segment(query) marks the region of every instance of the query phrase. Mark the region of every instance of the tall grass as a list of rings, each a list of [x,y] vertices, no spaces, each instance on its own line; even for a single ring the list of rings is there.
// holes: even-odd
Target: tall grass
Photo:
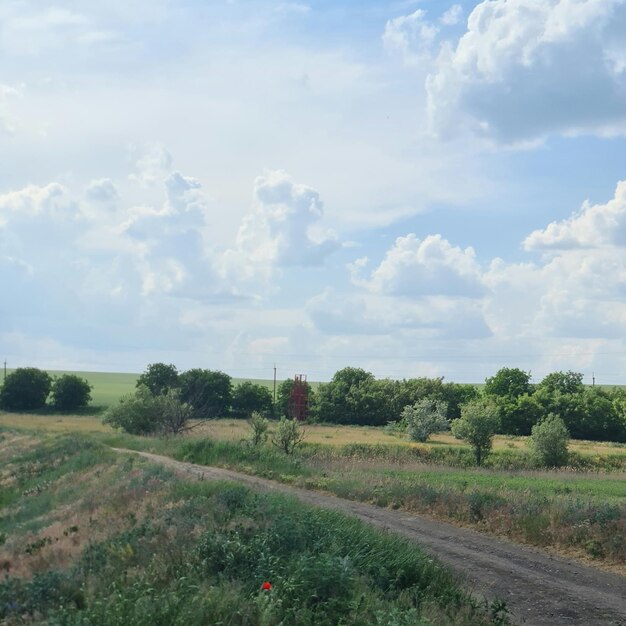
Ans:
[[[502,605],[479,602],[461,590],[451,573],[425,554],[412,542],[379,531],[339,513],[311,508],[284,496],[254,493],[242,486],[225,483],[188,483],[157,466],[132,458],[121,459],[82,439],[62,438],[10,459],[14,469],[21,469],[16,498],[8,507],[14,512],[42,494],[28,494],[23,488],[45,479],[48,509],[39,512],[58,520],[85,510],[82,526],[68,526],[62,536],[83,537],[80,551],[62,568],[59,561],[40,558],[40,566],[32,576],[7,575],[0,584],[0,621],[4,624],[95,625],[128,626],[210,624],[307,626],[376,624],[389,626],[445,624],[463,626],[506,623]],[[18,557],[28,561],[53,552],[56,545],[48,532],[30,538],[30,552]],[[10,516],[3,521],[13,547],[20,545],[14,536],[22,534],[21,522]],[[75,490],[74,511],[69,511],[57,498],[70,484]],[[262,582],[271,581],[272,591],[261,591]],[[106,515],[106,524],[90,524]],[[215,454],[205,446],[204,454]]]
[[[492,466],[480,470],[470,465],[470,450],[442,446],[433,448],[437,462],[432,463],[433,455],[424,455],[422,449],[390,445],[352,444],[341,447],[310,444],[304,445],[298,455],[286,456],[269,447],[253,447],[241,442],[192,439],[160,441],[156,447],[180,460],[225,467],[278,480],[301,487],[329,491],[341,497],[393,508],[430,514],[535,545],[558,548],[618,564],[626,563],[626,482],[623,475],[611,473],[585,473],[577,468],[551,472],[523,469],[532,466],[519,451],[502,451],[492,456]],[[156,446],[147,440],[139,441],[126,439],[126,446]],[[514,470],[501,468],[510,466],[509,458],[521,459]],[[454,458],[455,466],[442,466],[441,458]]]

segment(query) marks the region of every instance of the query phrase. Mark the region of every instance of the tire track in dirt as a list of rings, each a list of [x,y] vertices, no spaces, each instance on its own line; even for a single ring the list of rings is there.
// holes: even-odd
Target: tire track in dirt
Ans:
[[[258,490],[279,492],[292,495],[309,504],[333,509],[356,516],[377,527],[403,535],[420,543],[426,550],[456,571],[467,589],[490,598],[499,598],[506,601],[516,623],[528,626],[626,626],[626,578],[534,549],[426,517],[340,498],[314,491],[294,487],[266,479],[219,468],[177,461],[171,458],[144,452],[113,448],[117,452],[132,453],[180,472],[187,473],[202,479],[237,481]]]

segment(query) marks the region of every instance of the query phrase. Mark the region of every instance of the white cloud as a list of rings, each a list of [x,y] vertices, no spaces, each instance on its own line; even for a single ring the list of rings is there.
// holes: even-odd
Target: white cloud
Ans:
[[[566,220],[550,223],[545,229],[533,231],[524,241],[524,247],[528,250],[553,250],[577,248],[596,248],[604,246],[619,246],[624,247],[626,243],[626,181],[620,181],[617,186],[614,198],[605,204],[591,205],[585,202],[579,212]]]
[[[490,336],[491,332],[485,322],[480,301],[444,296],[421,296],[415,293],[412,298],[400,298],[390,295],[375,293],[362,293],[346,294],[333,289],[328,289],[307,301],[306,311],[316,328],[329,335],[392,335],[420,331],[425,338],[446,340],[453,339],[461,339],[470,340]]]
[[[456,25],[462,21],[463,15],[463,9],[461,5],[456,4],[451,7],[444,13],[440,19],[442,24],[448,26],[452,26]]]
[[[137,153],[139,153],[136,163],[136,173],[129,175],[129,180],[133,181],[145,186],[153,185],[162,181],[171,171],[173,164],[173,160],[171,154],[160,144],[152,144],[142,149],[132,145],[130,149],[131,156]]]
[[[9,135],[13,135],[16,129],[16,121],[14,116],[11,112],[9,106],[10,100],[20,95],[20,90],[15,87],[0,84],[0,133],[5,133]]]
[[[414,233],[397,238],[394,244],[378,267],[373,270],[369,278],[364,279],[361,274],[364,265],[362,259],[353,270],[353,281],[375,292],[407,296],[430,295],[447,295],[473,297],[480,296],[484,290],[481,280],[481,270],[472,248],[461,249],[453,246],[440,235],[430,235],[421,241]]]
[[[421,60],[430,56],[439,32],[439,28],[431,23],[426,18],[426,11],[418,9],[411,14],[394,18],[387,21],[383,35],[383,43],[388,50],[400,53],[407,64],[417,63]]]
[[[254,201],[252,209],[244,218],[237,234],[235,247],[225,252],[222,273],[231,281],[243,277],[246,284],[258,282],[268,284],[274,269],[297,266],[320,266],[330,254],[340,247],[334,234],[322,231],[320,225],[324,212],[320,194],[313,188],[294,182],[288,174],[281,170],[268,170],[264,175],[257,178],[254,187]]]
[[[49,7],[38,10],[24,10],[24,5],[15,4],[7,7],[0,15],[0,46],[4,51],[12,54],[34,56],[51,51],[58,51],[69,45],[91,45],[116,39],[115,33],[100,30],[87,15],[59,6]]]
[[[621,0],[485,0],[476,6],[469,17],[467,31],[455,45],[443,44],[437,60],[437,67],[426,80],[432,128],[441,135],[453,134],[469,127],[476,132],[506,143],[522,142],[541,138],[549,134],[622,132],[626,118],[626,4]]]

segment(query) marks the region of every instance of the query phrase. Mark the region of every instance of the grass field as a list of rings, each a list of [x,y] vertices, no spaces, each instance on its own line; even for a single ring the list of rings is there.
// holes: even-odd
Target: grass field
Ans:
[[[90,626],[188,626],[192,624],[228,624],[232,626],[320,626],[372,624],[378,626],[502,626],[507,623],[502,604],[483,602],[461,589],[452,574],[410,541],[385,533],[337,512],[317,509],[278,494],[256,494],[241,486],[228,483],[188,481],[144,460],[118,455],[88,437],[77,435],[23,436],[5,432],[0,435],[0,568],[0,623],[8,626],[37,623]],[[271,581],[271,590],[263,591],[263,582]]]
[[[267,477],[308,488],[319,489],[347,498],[424,513],[531,544],[553,548],[570,555],[601,560],[626,573],[626,447],[594,442],[573,442],[579,464],[559,471],[532,471],[524,437],[497,437],[495,449],[484,469],[472,468],[473,458],[468,446],[444,434],[435,436],[432,443],[416,444],[384,432],[382,428],[327,425],[307,425],[305,443],[295,456],[287,457],[270,446],[256,448],[244,443],[250,432],[246,420],[225,419],[206,422],[181,437],[164,439],[124,435],[102,425],[99,417],[8,414],[0,414],[0,427],[18,429],[25,433],[82,433],[91,439],[108,445],[146,450],[202,464],[221,466]]]
[[[433,435],[427,444],[417,444],[387,433],[379,427],[319,424],[306,425],[306,442],[314,444],[326,444],[332,446],[343,446],[351,444],[378,445],[395,445],[418,448],[443,446],[447,447],[466,448],[466,444],[456,439],[452,435],[442,433]],[[0,426],[12,428],[23,428],[55,433],[88,432],[113,433],[113,428],[103,424],[101,417],[89,415],[57,415],[10,413],[0,412]],[[246,419],[228,419],[209,420],[199,424],[189,436],[196,438],[201,437],[209,437],[222,441],[240,441],[249,435],[249,427]],[[618,444],[607,442],[571,441],[570,449],[585,455],[617,455],[626,457],[626,444]],[[526,450],[528,437],[499,436],[494,437],[494,451]]]

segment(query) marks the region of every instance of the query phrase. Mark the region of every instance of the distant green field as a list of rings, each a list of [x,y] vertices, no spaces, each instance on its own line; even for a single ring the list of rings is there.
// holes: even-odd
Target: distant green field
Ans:
[[[119,373],[75,371],[47,370],[51,376],[58,376],[64,374],[75,374],[85,379],[93,386],[92,395],[92,406],[109,406],[116,403],[120,397],[133,391],[139,374],[133,373]],[[249,380],[254,383],[266,386],[271,390],[273,389],[273,380],[261,379],[254,379],[232,378],[233,385]],[[7,368],[7,373],[11,373],[13,370]],[[278,385],[284,379],[280,379],[277,382]],[[318,383],[311,383],[314,388]]]

